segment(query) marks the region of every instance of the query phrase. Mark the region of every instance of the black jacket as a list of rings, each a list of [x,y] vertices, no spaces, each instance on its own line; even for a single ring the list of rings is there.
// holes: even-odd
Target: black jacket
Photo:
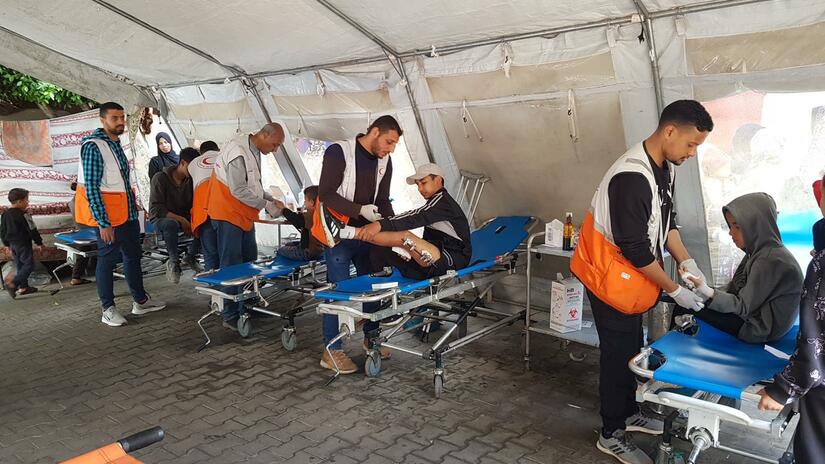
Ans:
[[[322,248],[315,238],[311,236],[310,230],[312,221],[311,217],[307,220],[307,213],[302,214],[291,210],[287,208],[283,208],[282,213],[285,219],[293,226],[300,231],[301,236],[300,243],[301,248],[307,251],[310,257],[315,258],[320,256],[323,252]]]
[[[378,162],[378,158],[365,149],[356,138],[356,183],[352,202],[337,193],[338,189],[343,181],[346,160],[341,144],[333,144],[325,150],[319,184],[319,199],[328,207],[340,213],[350,217],[349,225],[356,227],[366,226],[369,222],[360,216],[360,209],[362,205],[375,204],[383,217],[388,217],[394,214],[389,198],[390,186],[392,175],[392,163],[391,159],[387,162],[386,171],[376,193],[376,178],[375,171]]]
[[[790,398],[799,398],[813,388],[822,389],[825,372],[825,250],[817,249],[816,253],[808,266],[804,282],[799,310],[800,327],[795,350],[784,370],[774,376],[774,383],[766,387],[766,391],[771,398],[783,404]],[[814,242],[818,244],[825,243],[821,224],[814,227]]]
[[[30,244],[33,242],[39,245],[43,244],[42,239],[30,215],[26,210],[10,207],[0,217],[0,237],[4,245],[8,246],[12,244]]]
[[[379,220],[383,231],[406,231],[424,226],[423,239],[437,246],[453,260],[450,267],[454,269],[460,269],[469,265],[472,255],[472,249],[469,223],[462,209],[443,187],[431,197],[422,207],[394,216]]]

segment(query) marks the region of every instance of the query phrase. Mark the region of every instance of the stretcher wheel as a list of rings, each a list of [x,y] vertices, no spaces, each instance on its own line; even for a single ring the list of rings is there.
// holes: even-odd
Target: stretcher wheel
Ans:
[[[380,374],[381,366],[381,359],[380,352],[376,350],[371,350],[367,355],[365,362],[365,374],[369,377],[376,377]]]
[[[242,338],[247,338],[251,335],[252,329],[252,324],[251,320],[252,319],[245,315],[240,317],[237,323],[238,331]]]
[[[434,388],[434,394],[436,398],[440,398],[443,392],[443,388],[444,380],[443,375],[439,374],[435,374],[433,378]]]
[[[282,345],[286,351],[291,352],[295,350],[297,346],[297,337],[295,333],[294,329],[283,329],[281,333],[281,339]]]

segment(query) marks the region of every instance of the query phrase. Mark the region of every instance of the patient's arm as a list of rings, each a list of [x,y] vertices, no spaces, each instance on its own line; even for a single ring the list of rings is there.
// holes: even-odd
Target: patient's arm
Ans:
[[[379,232],[373,235],[367,242],[377,245],[387,247],[395,247],[402,248],[408,252],[414,261],[423,267],[428,267],[434,262],[441,258],[441,254],[440,249],[436,246],[417,236],[409,231],[390,231],[388,232]],[[357,232],[361,229],[356,229],[356,238],[358,238]]]

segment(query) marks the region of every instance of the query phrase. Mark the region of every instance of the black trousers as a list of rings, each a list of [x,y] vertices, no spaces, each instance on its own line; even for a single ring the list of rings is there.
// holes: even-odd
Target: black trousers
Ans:
[[[825,386],[819,386],[811,390],[799,400],[800,417],[794,437],[793,447],[796,464],[807,464],[822,463],[825,458]]]
[[[620,312],[600,300],[588,290],[588,294],[600,342],[599,388],[600,408],[604,434],[609,435],[619,429],[625,429],[625,420],[639,411],[635,398],[637,384],[635,376],[628,367],[629,360],[639,353],[643,345],[642,315],[628,315]]]
[[[697,319],[701,320],[722,331],[735,337],[738,337],[738,334],[744,322],[742,318],[734,314],[718,312],[710,309],[703,309],[697,312],[678,306],[674,306],[671,322],[671,329],[673,326],[673,318],[678,315],[691,314]]]

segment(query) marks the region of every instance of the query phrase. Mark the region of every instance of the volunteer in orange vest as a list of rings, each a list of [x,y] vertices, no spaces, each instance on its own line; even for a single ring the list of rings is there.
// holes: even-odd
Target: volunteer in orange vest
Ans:
[[[347,225],[361,227],[394,214],[389,196],[393,169],[390,155],[394,150],[403,132],[395,118],[386,114],[378,118],[368,127],[366,133],[358,134],[350,139],[332,144],[325,150],[319,184],[319,203],[313,223],[313,236],[326,245],[325,256],[328,282],[333,283],[348,279],[350,275],[350,265],[354,266],[359,276],[373,271],[369,253],[374,245],[365,241],[349,239],[335,243],[326,238],[334,235],[320,215],[324,212],[332,211],[344,218]],[[322,329],[324,344],[330,348],[323,352],[320,365],[327,369],[336,370],[342,374],[352,374],[358,370],[352,359],[342,349],[341,341],[330,343],[339,334],[340,326],[336,315],[322,315]],[[378,322],[367,321],[363,327],[366,341],[379,326]],[[363,304],[363,312],[375,312],[381,307],[377,302]],[[389,350],[382,347],[381,354],[382,359],[389,357]],[[320,225],[325,230],[321,233],[316,233]]]
[[[273,216],[277,216],[280,211],[273,202],[273,197],[262,187],[261,162],[261,155],[276,152],[284,141],[284,131],[278,123],[269,123],[255,134],[240,134],[232,139],[224,146],[216,160],[210,183],[207,213],[217,237],[219,264],[221,268],[239,263],[254,261],[257,257],[257,248],[255,235],[254,222],[258,219],[260,210],[266,208]],[[241,314],[242,302],[225,303],[223,312],[224,326],[237,331],[237,322]],[[225,291],[232,293],[240,290],[236,287]]]
[[[193,201],[191,213],[191,224],[193,235],[200,239],[205,271],[213,270],[219,268],[219,260],[217,248],[217,237],[207,212],[210,182],[215,162],[219,154],[219,147],[214,141],[206,141],[201,144],[199,148],[201,155],[194,160],[188,167],[193,186]]]
[[[121,326],[127,321],[115,308],[113,285],[113,272],[121,257],[126,281],[133,298],[132,314],[139,315],[164,309],[165,303],[151,299],[144,289],[141,265],[142,250],[138,214],[142,214],[136,205],[134,192],[131,187],[129,162],[118,139],[125,129],[125,117],[123,107],[113,101],[101,105],[99,111],[102,126],[83,139],[81,147],[81,162],[78,168],[75,213],[77,223],[97,229],[97,253],[96,284],[102,308],[102,323],[111,326]]]
[[[643,346],[642,315],[655,305],[663,289],[682,307],[700,311],[702,298],[669,278],[662,266],[664,250],[668,250],[679,265],[680,273],[690,273],[704,280],[704,276],[688,253],[677,230],[673,205],[674,169],[697,154],[697,147],[702,144],[713,127],[713,121],[703,106],[694,100],[682,100],[671,103],[662,111],[657,130],[642,142],[632,147],[613,164],[599,185],[580,233],[580,239],[571,262],[571,269],[586,287],[600,341],[600,412],[603,423],[597,448],[624,463],[652,464],[652,460],[625,435],[626,430],[661,435],[663,422],[647,416],[640,411],[635,400],[636,381],[627,363]]]

